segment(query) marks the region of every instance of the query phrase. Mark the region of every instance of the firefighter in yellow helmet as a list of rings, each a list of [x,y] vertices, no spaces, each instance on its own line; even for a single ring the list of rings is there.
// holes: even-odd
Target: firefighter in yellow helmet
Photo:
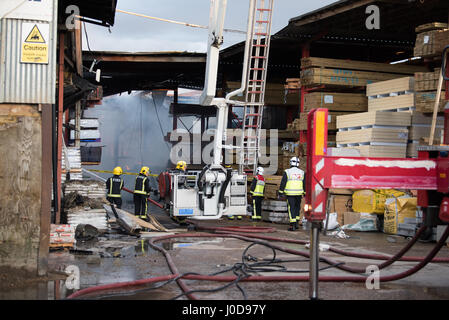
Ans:
[[[291,168],[287,169],[284,171],[279,190],[279,195],[287,199],[288,210],[289,216],[290,226],[289,231],[294,231],[298,229],[298,225],[300,212],[300,208],[302,197],[305,193],[304,188],[305,175],[304,171],[299,168],[300,159],[296,157],[292,157],[290,160],[290,164]]]
[[[187,180],[185,175],[186,173],[187,168],[187,164],[186,161],[179,160],[181,161],[178,161],[176,166],[174,170],[173,171],[174,174],[182,175],[183,176],[178,176],[178,188],[184,189],[187,188]]]
[[[123,172],[122,168],[118,166],[113,169],[113,176],[107,179],[106,184],[107,196],[107,200],[112,204],[116,204],[117,208],[121,208],[122,203],[121,194],[121,190],[122,190],[124,186],[124,182],[122,178],[119,176],[121,176]]]
[[[148,203],[147,198],[149,197],[151,190],[149,181],[148,177],[149,173],[149,168],[145,166],[141,168],[139,175],[136,178],[134,190],[134,195],[135,215],[143,220],[147,218],[146,213],[147,215]]]

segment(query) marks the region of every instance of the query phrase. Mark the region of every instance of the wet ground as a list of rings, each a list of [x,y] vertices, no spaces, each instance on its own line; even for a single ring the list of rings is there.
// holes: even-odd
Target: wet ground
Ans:
[[[171,275],[165,256],[149,245],[150,240],[168,234],[155,232],[144,233],[140,238],[123,235],[113,231],[95,240],[77,244],[75,251],[61,250],[50,253],[49,266],[51,271],[46,281],[15,283],[11,286],[0,287],[0,299],[50,299],[63,299],[75,291],[70,289],[71,282],[66,280],[62,273],[69,266],[75,266],[79,271],[79,289],[101,285]],[[290,254],[264,245],[255,245],[251,242],[216,234],[209,237],[185,237],[166,240],[155,243],[167,251],[180,274],[193,273],[208,275],[219,273],[224,276],[245,275],[241,270],[242,263],[253,268],[248,271],[252,275],[277,276],[307,276],[309,264],[307,257]],[[430,263],[423,269],[409,277],[391,282],[381,282],[378,289],[368,289],[365,283],[341,282],[319,282],[319,298],[329,300],[428,300],[449,299],[449,263]],[[217,282],[193,280],[183,280],[187,287],[196,291],[194,295],[199,299],[220,300],[300,300],[309,298],[309,283],[292,279],[286,282],[240,282],[231,285],[227,282]],[[396,254],[409,240],[403,237],[374,232],[346,232],[350,239],[339,239],[329,236],[320,235],[320,242],[341,250],[380,254]],[[125,290],[107,291],[85,296],[81,299],[133,299],[154,300],[187,299],[174,281],[133,287]],[[244,217],[242,221],[225,219],[200,223],[209,227],[253,226],[274,228],[275,232],[256,234],[274,238],[304,240],[309,240],[309,231],[301,230],[289,232],[286,225],[259,222],[255,223]],[[325,250],[321,255],[350,266],[362,267],[383,262],[344,256]],[[159,221],[170,230],[169,234],[184,233],[195,235],[201,231],[189,230],[175,223],[164,213],[153,206],[153,212]],[[397,262],[380,272],[381,277],[402,272],[415,266],[418,262]],[[426,256],[436,243],[417,243],[405,256]],[[309,253],[304,244],[267,241],[284,248]],[[332,267],[319,272],[321,276],[358,276]],[[445,245],[436,257],[449,257],[449,248]],[[329,267],[327,263],[321,262],[320,268]],[[243,259],[244,254],[250,257],[249,261]],[[260,267],[252,264],[263,263]]]

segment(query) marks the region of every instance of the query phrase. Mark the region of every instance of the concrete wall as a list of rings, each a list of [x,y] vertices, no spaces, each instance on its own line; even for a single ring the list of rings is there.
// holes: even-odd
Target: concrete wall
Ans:
[[[0,197],[0,266],[23,267],[30,271],[36,271],[38,266],[38,257],[41,215],[41,168],[42,162],[41,114],[35,105],[24,105],[0,104],[0,184],[1,188]],[[46,143],[51,144],[51,140]]]

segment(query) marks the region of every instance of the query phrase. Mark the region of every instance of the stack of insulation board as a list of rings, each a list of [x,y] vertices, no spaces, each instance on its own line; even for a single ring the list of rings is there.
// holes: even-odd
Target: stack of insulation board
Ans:
[[[414,81],[414,77],[403,77],[387,81],[379,82],[367,85],[366,92],[368,99],[368,111],[413,111],[415,108]]]
[[[286,201],[264,200],[262,204],[262,220],[265,221],[274,222],[272,223],[288,224],[289,222],[288,209]]]
[[[81,208],[73,208],[68,210],[67,215],[67,223],[71,225],[75,229],[78,224],[89,224],[95,227],[100,230],[108,230],[107,218],[107,214],[105,209],[101,209]]]
[[[408,127],[411,122],[411,117],[410,113],[404,112],[394,112],[372,111],[368,112],[341,116],[337,116],[337,127],[339,130],[337,133],[337,147],[349,147],[359,149],[361,157],[388,157],[405,158],[408,138]]]
[[[66,195],[72,192],[76,192],[80,195],[88,198],[95,199],[105,199],[106,190],[106,186],[104,182],[95,181],[91,180],[86,180],[82,181],[70,181],[65,184],[64,193]]]
[[[99,123],[98,119],[93,118],[91,119],[87,118],[85,119],[80,119],[80,140],[89,141],[99,141],[100,137],[100,132],[98,128],[99,127]],[[70,133],[70,138],[71,140],[75,140],[75,130],[71,130]],[[75,121],[73,118],[71,121],[70,119],[70,124],[74,126],[75,125]]]
[[[70,168],[69,173],[70,171],[70,180],[82,180],[81,158],[80,147],[68,147],[63,150],[62,155],[62,165],[61,163],[62,173],[61,179],[62,183],[65,183],[67,171],[66,164],[67,161]],[[66,162],[66,157],[68,158]]]
[[[410,77],[406,77],[373,84],[367,85],[368,107],[368,111],[376,111],[409,112],[411,115],[411,125],[409,128],[409,134],[407,150],[407,157],[417,157],[416,146],[425,139],[429,137],[432,119],[432,116],[416,111],[415,101],[416,73],[414,78]],[[438,117],[435,134],[435,138],[439,139],[441,136],[441,130],[443,127],[442,118]],[[419,79],[424,78],[420,74]]]

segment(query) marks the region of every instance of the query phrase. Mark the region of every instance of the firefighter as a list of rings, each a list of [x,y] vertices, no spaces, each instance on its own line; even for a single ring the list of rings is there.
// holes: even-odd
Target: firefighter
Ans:
[[[300,208],[302,197],[304,194],[304,187],[305,175],[304,171],[298,168],[300,161],[298,157],[292,157],[290,160],[290,168],[284,171],[279,190],[279,196],[284,198],[286,197],[288,208],[290,226],[288,230],[290,231],[294,231],[298,229],[298,225],[300,212]]]
[[[178,161],[176,166],[174,170],[173,171],[174,174],[180,175],[182,176],[178,176],[178,188],[183,189],[187,188],[187,180],[185,175],[186,173],[187,165],[186,161],[184,161],[180,160],[182,161]]]
[[[121,167],[115,167],[113,170],[113,176],[107,179],[106,184],[107,196],[107,200],[112,204],[116,204],[117,208],[121,208],[122,203],[121,194],[121,190],[122,190],[124,186],[124,182],[122,178],[120,177],[123,173],[123,171]]]
[[[264,170],[261,166],[256,169],[256,174],[253,179],[250,189],[250,192],[252,196],[253,208],[253,214],[252,219],[253,221],[257,220],[261,220],[262,216],[261,217],[262,209],[262,201],[264,197],[265,180],[263,176]]]
[[[150,185],[148,177],[149,173],[149,168],[144,166],[141,170],[139,174],[136,178],[134,191],[134,195],[135,215],[136,216],[142,219],[146,219],[147,209],[148,203],[147,199],[151,191]]]

